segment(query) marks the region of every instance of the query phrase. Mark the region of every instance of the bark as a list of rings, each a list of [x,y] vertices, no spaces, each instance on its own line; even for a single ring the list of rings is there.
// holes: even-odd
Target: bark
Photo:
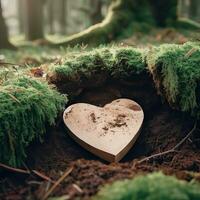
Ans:
[[[39,0],[25,0],[26,8],[26,21],[25,25],[26,33],[26,39],[29,40],[43,39],[44,38],[43,27],[43,1]]]
[[[15,47],[9,42],[8,33],[8,32],[5,21],[3,17],[3,12],[1,4],[1,0],[0,2],[0,49],[7,48],[11,49],[15,49]]]
[[[68,38],[64,41],[57,44],[54,46],[68,46],[68,45],[72,46],[83,43],[88,44],[91,46],[96,46],[102,44],[108,43],[117,38],[121,33],[125,29],[133,22],[142,23],[146,23],[153,26],[153,25],[161,27],[165,27],[169,25],[172,26],[181,26],[186,24],[189,22],[183,21],[179,25],[178,21],[178,17],[177,10],[178,0],[117,0],[113,0],[106,17],[101,23],[94,25],[83,31]],[[196,25],[191,23],[188,27],[195,26],[196,28]]]

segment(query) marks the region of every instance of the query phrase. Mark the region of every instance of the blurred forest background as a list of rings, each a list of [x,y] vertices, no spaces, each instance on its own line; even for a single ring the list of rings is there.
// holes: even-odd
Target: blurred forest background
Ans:
[[[20,40],[24,39],[29,40],[33,40],[47,36],[51,39],[59,38],[63,35],[65,36],[73,34],[81,31],[88,27],[101,21],[105,16],[107,12],[108,7],[112,0],[1,0],[3,14],[8,30],[10,37],[16,40]],[[179,0],[179,7],[177,11],[180,17],[188,18],[200,23],[200,0]]]
[[[110,1],[108,0],[1,0],[2,4],[3,15],[6,22],[10,37],[24,37],[28,40],[33,40],[44,37],[44,35],[55,35],[53,36],[70,35],[79,32],[90,26],[99,22],[103,19],[106,14]]]

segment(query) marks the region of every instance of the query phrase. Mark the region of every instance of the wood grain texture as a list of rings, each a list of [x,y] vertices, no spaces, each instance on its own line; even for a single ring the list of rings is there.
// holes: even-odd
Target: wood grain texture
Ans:
[[[63,115],[64,122],[67,127],[70,131],[69,133],[71,137],[83,147],[94,154],[107,161],[112,162],[117,162],[122,159],[124,155],[128,152],[135,142],[139,134],[144,118],[144,114],[142,108],[135,102],[131,100],[127,99],[118,99],[108,104],[103,107],[99,107],[92,105],[84,103],[80,103],[74,104],[68,107],[65,111]]]

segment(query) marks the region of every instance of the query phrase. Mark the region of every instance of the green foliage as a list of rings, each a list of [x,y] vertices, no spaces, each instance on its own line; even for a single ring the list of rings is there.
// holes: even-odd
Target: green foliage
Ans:
[[[153,75],[156,84],[159,91],[168,101],[172,106],[177,108],[185,112],[189,112],[195,116],[200,117],[200,103],[199,105],[200,95],[199,91],[200,83],[200,43],[191,43],[189,42],[183,45],[171,45],[167,44],[153,49],[148,53],[147,60],[149,68]]]
[[[120,77],[129,76],[133,74],[138,74],[144,71],[146,66],[144,57],[145,53],[145,50],[128,47],[124,48],[125,47],[114,47],[110,48],[101,48],[90,51],[83,52],[70,57],[65,59],[58,65],[53,66],[53,72],[59,76],[65,76],[66,79],[73,79],[74,76],[76,78],[82,74],[89,78],[95,73],[102,71],[106,72],[112,76],[120,78]]]
[[[14,166],[18,166],[22,164],[26,157],[26,148],[32,141],[37,140],[42,141],[45,131],[46,125],[54,123],[57,116],[58,112],[62,110],[67,99],[61,95],[45,83],[42,83],[31,78],[22,77],[18,79],[10,81],[5,82],[0,88],[0,131],[0,161],[7,164]]]
[[[154,173],[144,176],[140,176],[130,180],[117,181],[110,185],[108,185],[101,189],[99,193],[92,200],[196,200],[200,199],[200,189],[199,191],[200,186],[199,184],[190,182],[190,183],[183,181],[178,180],[174,177],[166,176],[161,173]]]

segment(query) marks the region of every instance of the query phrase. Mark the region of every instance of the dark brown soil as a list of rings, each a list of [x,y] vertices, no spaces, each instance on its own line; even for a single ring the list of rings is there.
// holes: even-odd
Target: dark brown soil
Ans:
[[[120,163],[106,163],[85,150],[72,140],[69,136],[60,117],[56,126],[49,128],[48,135],[43,144],[34,144],[29,151],[29,155],[27,164],[30,168],[35,169],[45,174],[55,180],[59,178],[63,172],[73,166],[73,170],[57,188],[51,195],[56,196],[68,195],[72,199],[79,197],[86,199],[95,194],[103,184],[112,182],[112,181],[125,178],[130,178],[140,174],[161,170],[166,174],[175,175],[180,179],[191,180],[194,174],[190,172],[200,172],[200,150],[196,142],[199,137],[192,137],[181,146],[178,152],[169,154],[141,164],[135,165],[138,160],[147,156],[167,150],[176,145],[193,127],[194,121],[186,115],[172,110],[158,97],[152,83],[151,78],[146,75],[139,80],[126,81],[112,80],[101,87],[90,89],[84,89],[79,96],[73,99],[70,103],[79,102],[87,102],[96,105],[102,106],[111,101],[120,97],[126,97],[135,100],[143,107],[145,115],[145,121],[139,138],[135,145],[123,159]],[[27,176],[19,174],[4,172],[1,177],[0,182],[0,199],[14,200],[23,199],[41,199],[51,185],[47,182],[33,176]]]

